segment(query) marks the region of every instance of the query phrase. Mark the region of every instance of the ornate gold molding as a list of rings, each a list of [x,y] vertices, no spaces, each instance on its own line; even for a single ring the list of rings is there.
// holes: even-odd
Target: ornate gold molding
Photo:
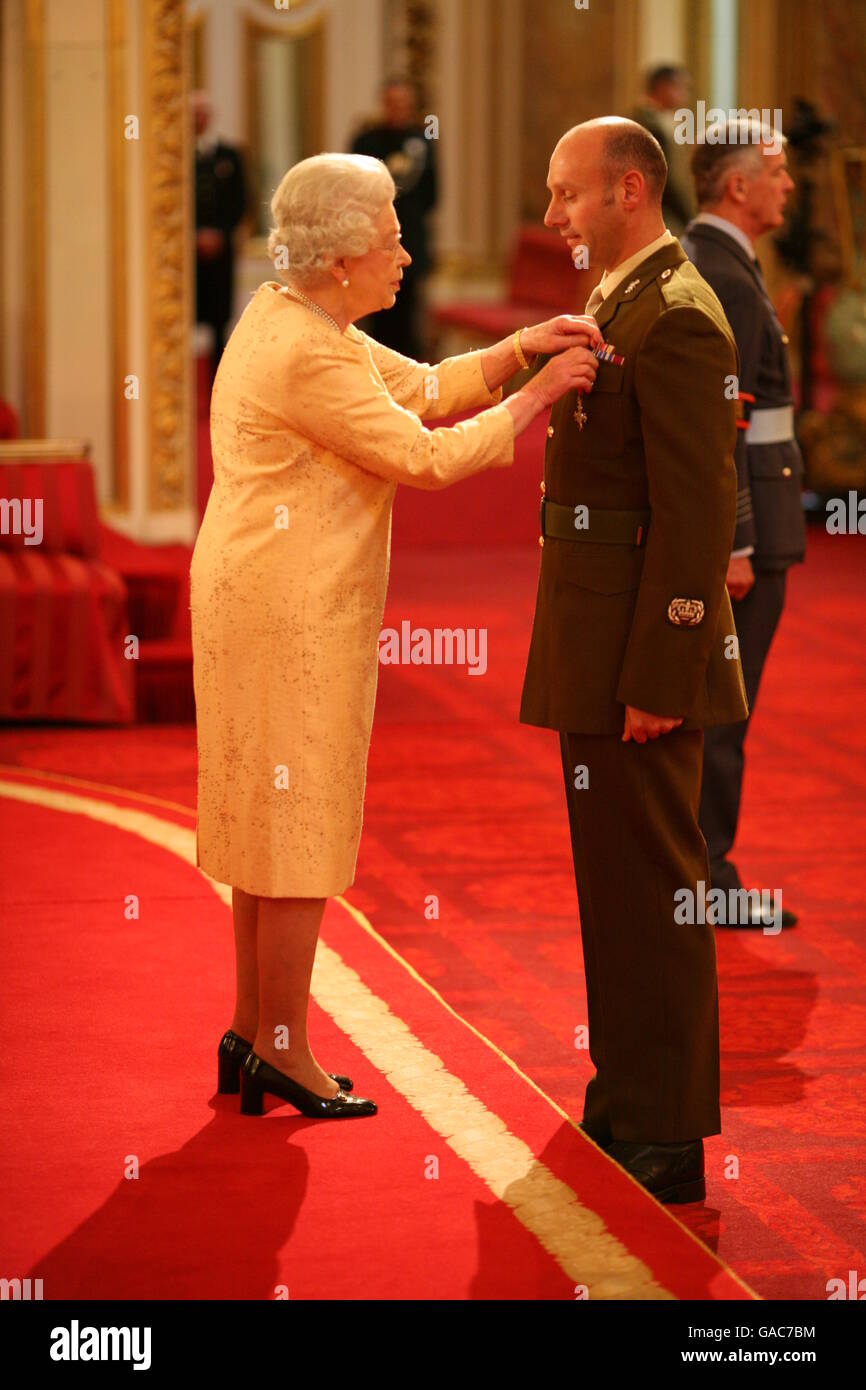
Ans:
[[[129,504],[128,443],[128,413],[130,406],[124,395],[124,378],[129,369],[127,296],[128,292],[126,174],[127,142],[124,136],[126,61],[125,0],[108,0],[106,13],[108,166],[110,239],[110,351],[111,369],[110,400],[113,449],[113,500],[125,509]]]
[[[153,510],[169,510],[187,504],[191,451],[190,412],[190,335],[192,320],[189,229],[191,222],[189,155],[190,140],[183,13],[179,0],[143,0],[143,59],[146,237],[145,275],[148,310],[148,432],[149,500]]]
[[[274,0],[259,0],[259,4],[267,8],[271,13],[271,18],[291,17],[296,13],[310,6],[315,0],[288,0],[287,4],[278,8]]]
[[[207,26],[210,16],[203,10],[191,17],[185,14],[186,39],[190,50],[190,78],[192,88],[208,90],[209,85],[207,51]]]
[[[437,5],[434,0],[406,0],[405,6],[407,25],[407,74],[415,84],[419,94],[419,102],[429,110],[435,110],[436,93],[433,89],[432,79],[437,72],[436,58],[438,23]]]
[[[0,441],[0,459],[36,458],[48,460],[63,459],[91,459],[91,445],[89,440],[48,439],[18,439],[10,441]]]
[[[45,59],[44,0],[26,0],[25,13],[24,94],[26,117],[24,139],[25,160],[24,235],[24,269],[27,310],[25,319],[24,419],[22,423],[24,432],[31,436],[42,436],[45,431],[45,402],[46,298],[44,253],[46,205],[45,173]]]

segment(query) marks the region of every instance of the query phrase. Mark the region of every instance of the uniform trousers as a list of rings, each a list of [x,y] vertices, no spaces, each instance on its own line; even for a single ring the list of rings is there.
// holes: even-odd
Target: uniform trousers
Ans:
[[[597,1073],[587,1084],[583,1120],[593,1137],[658,1143],[685,1141],[720,1132],[718,994],[714,927],[703,922],[675,922],[676,891],[708,881],[708,855],[697,819],[704,731],[679,729],[643,744],[622,742],[620,736],[561,733],[560,738],[579,905],[588,1003],[589,1053]],[[575,788],[585,767],[587,786]]]
[[[756,570],[754,584],[744,599],[732,603],[750,715],[745,721],[706,729],[699,821],[708,846],[712,885],[727,892],[741,887],[739,874],[735,865],[728,857],[736,836],[740,807],[745,763],[744,744],[751,716],[754,710],[764,665],[783,610],[787,570],[769,571]]]

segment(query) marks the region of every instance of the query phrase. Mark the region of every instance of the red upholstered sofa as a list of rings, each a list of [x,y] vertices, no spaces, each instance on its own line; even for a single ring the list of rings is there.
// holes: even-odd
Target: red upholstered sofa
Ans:
[[[92,466],[86,445],[75,441],[17,440],[0,444],[0,719],[128,723],[134,714],[133,663],[124,657],[124,640],[129,631],[126,587],[119,573],[100,558],[100,532]]]
[[[101,556],[122,576],[128,591],[129,627],[140,639],[139,658],[135,663],[136,697],[136,718],[139,723],[169,722],[180,723],[192,721],[195,717],[189,601],[189,575],[191,548],[183,544],[145,545],[101,524]]]

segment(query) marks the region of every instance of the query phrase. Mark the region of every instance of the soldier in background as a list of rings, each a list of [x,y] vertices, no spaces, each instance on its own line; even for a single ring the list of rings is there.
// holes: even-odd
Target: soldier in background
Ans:
[[[726,580],[734,611],[749,708],[753,712],[764,665],[783,609],[788,567],[804,559],[805,529],[801,500],[802,459],[794,433],[793,396],[787,350],[788,341],[768,296],[753,244],[759,235],[782,224],[786,200],[794,185],[788,173],[783,136],[766,129],[755,130],[747,119],[727,122],[724,142],[698,144],[691,161],[700,211],[682,238],[683,248],[718,296],[734,334],[740,357],[739,392],[752,401],[747,428],[739,428],[736,455],[738,482],[737,526]],[[742,887],[736,865],[728,858],[736,835],[742,788],[747,721],[706,730],[699,824],[708,845],[712,886],[728,892]],[[722,924],[761,928],[770,925],[754,901],[746,919]],[[792,926],[797,917],[783,907],[782,926]]]
[[[214,335],[213,366],[217,368],[224,347],[227,327],[232,315],[234,280],[234,235],[247,210],[247,198],[243,163],[240,151],[215,137],[211,131],[212,107],[207,92],[195,91],[191,98],[196,143],[195,168],[196,268],[196,322],[210,325]]]
[[[677,65],[666,64],[654,68],[647,74],[645,95],[631,117],[651,132],[662,147],[668,167],[668,177],[662,201],[662,215],[665,224],[675,236],[680,236],[696,209],[689,171],[689,149],[675,140],[675,112],[689,108],[691,89],[691,77],[687,69]]]
[[[380,343],[416,360],[426,360],[419,323],[420,290],[432,263],[427,228],[427,214],[434,208],[437,198],[437,176],[434,140],[426,138],[425,127],[419,122],[417,93],[413,83],[403,79],[391,79],[382,88],[383,119],[358,133],[352,145],[352,152],[376,157],[386,164],[397,186],[395,207],[401,226],[401,242],[413,261],[404,267],[401,287],[394,308],[372,315],[364,327]]]

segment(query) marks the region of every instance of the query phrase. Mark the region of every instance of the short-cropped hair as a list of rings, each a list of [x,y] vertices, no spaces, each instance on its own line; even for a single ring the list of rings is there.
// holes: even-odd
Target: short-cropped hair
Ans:
[[[604,158],[606,169],[610,182],[614,182],[629,169],[637,169],[642,175],[652,196],[660,201],[666,185],[668,169],[666,158],[659,142],[649,131],[633,121],[612,126],[605,131]]]
[[[301,160],[287,171],[273,195],[270,206],[274,225],[268,237],[268,255],[275,261],[280,255],[287,265],[277,268],[277,273],[300,284],[313,284],[336,258],[363,256],[370,248],[375,235],[375,222],[382,208],[397,195],[395,183],[385,163],[371,156],[337,153],[324,153]]]
[[[688,71],[685,67],[673,64],[662,64],[649,69],[646,79],[646,90],[650,93],[654,92],[659,85],[687,75]]]
[[[740,170],[753,174],[758,174],[764,156],[762,146],[775,145],[777,152],[787,143],[785,136],[756,119],[739,117],[714,124],[717,134],[725,137],[713,143],[705,140],[696,144],[690,163],[698,204],[702,207],[718,203],[724,195],[726,185],[731,174]]]

